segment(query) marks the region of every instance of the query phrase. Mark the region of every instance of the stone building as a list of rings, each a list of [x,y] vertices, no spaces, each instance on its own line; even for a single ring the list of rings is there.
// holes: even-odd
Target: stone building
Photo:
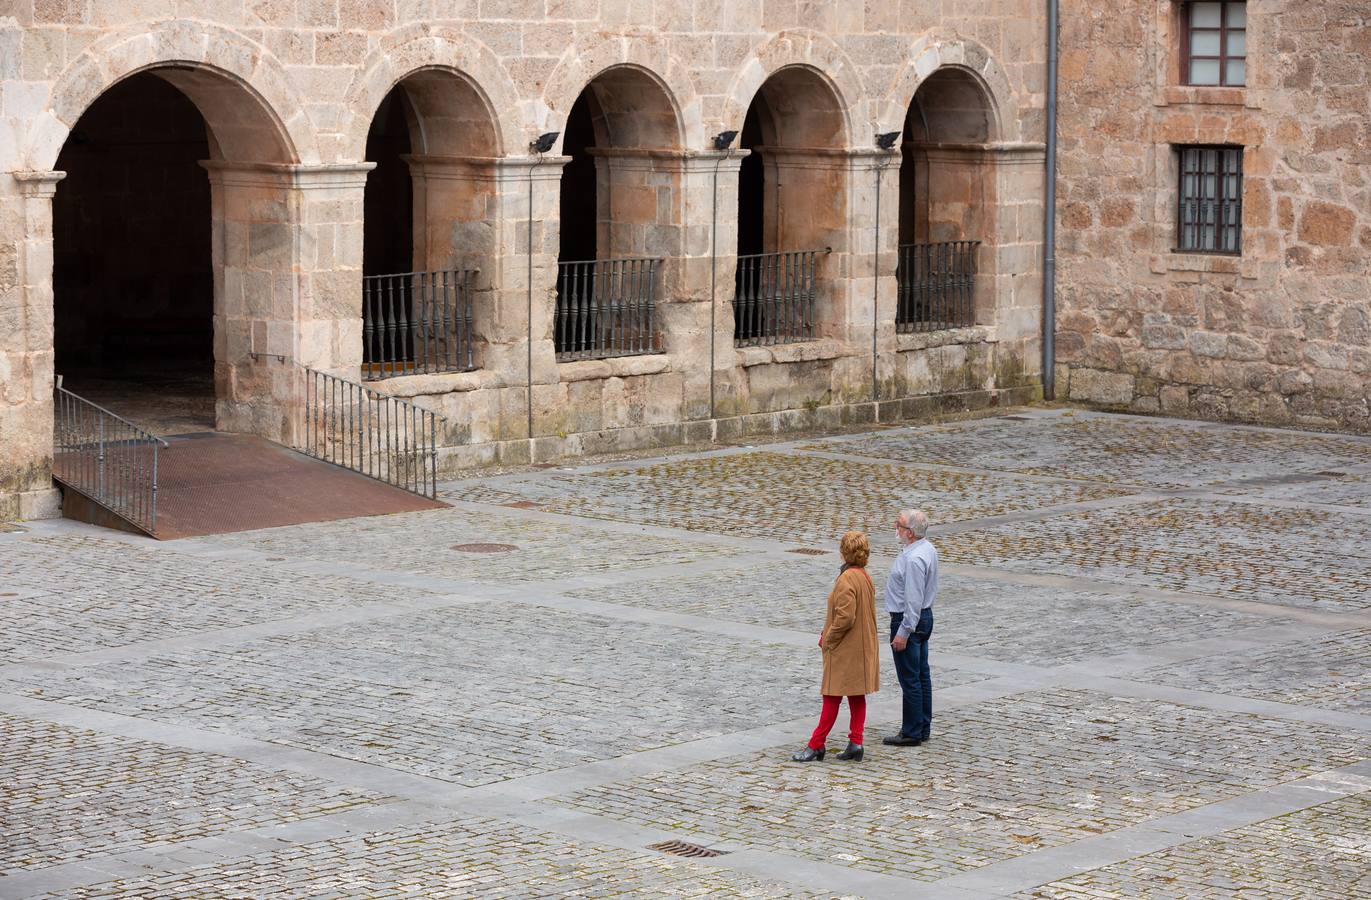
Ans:
[[[0,519],[51,512],[55,375],[120,411],[202,402],[211,426],[291,443],[299,439],[302,371],[326,372],[442,414],[441,466],[520,460],[1034,399],[1039,394],[1044,147],[1045,6],[1041,0],[973,0],[939,3],[754,0],[3,0],[0,4]]]
[[[1062,6],[1059,108],[1057,394],[1132,411],[1371,432],[1371,89],[1371,5],[1361,0],[1252,0],[1246,3],[1179,3],[1172,0],[1124,0],[1106,5],[1069,0]]]

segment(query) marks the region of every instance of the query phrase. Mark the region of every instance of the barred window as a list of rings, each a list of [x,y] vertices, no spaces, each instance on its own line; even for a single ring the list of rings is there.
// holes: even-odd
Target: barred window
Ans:
[[[1191,85],[1242,86],[1246,84],[1245,58],[1246,2],[1187,2],[1182,9],[1182,82]]]
[[[1179,146],[1178,251],[1237,254],[1241,252],[1242,187],[1242,162],[1243,148],[1224,146]]]

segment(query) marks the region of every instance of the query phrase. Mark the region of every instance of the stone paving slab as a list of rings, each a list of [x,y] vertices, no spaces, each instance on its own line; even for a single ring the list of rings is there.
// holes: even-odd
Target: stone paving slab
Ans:
[[[935,522],[962,521],[1059,505],[1126,496],[1132,492],[1108,487],[1019,480],[1010,477],[953,472],[908,465],[833,459],[760,450],[751,453],[706,456],[575,473],[544,473],[491,486],[477,481],[460,483],[443,490],[441,497],[495,504],[530,502],[545,510],[570,515],[663,525],[697,531],[830,545],[853,528],[870,533],[874,547],[894,548],[893,520],[900,509],[916,504],[927,510]]]
[[[1344,859],[1309,858],[1322,845],[1364,854],[1365,811],[1326,801],[1371,789],[1371,728],[1366,709],[1371,540],[1365,440],[1038,410],[1006,418],[650,459],[481,476],[443,489],[481,500],[452,509],[151,545],[63,521],[0,534],[0,690],[10,714],[0,725],[0,822],[19,816],[23,860],[0,858],[0,896],[168,897],[349,896],[859,896],[970,900],[1043,886],[1064,896],[1147,896],[1159,867],[1176,880],[1160,896],[1233,896],[1221,875],[1264,842],[1289,854],[1292,866],[1253,865],[1251,896],[1320,896]],[[820,658],[812,642],[836,568],[835,537],[851,523],[872,529],[878,586],[889,566],[894,510],[913,501],[933,506],[945,568],[932,653],[938,712],[933,743],[901,752],[876,743],[898,713],[887,653],[861,765],[787,763],[816,714]],[[704,865],[650,853],[643,846],[671,834],[733,851]],[[478,555],[449,549],[468,541],[517,544],[515,553]],[[1225,844],[1232,834],[1285,821],[1292,839],[1267,831]],[[824,550],[817,558],[790,553],[798,542]],[[537,510],[491,506],[533,500]]]
[[[298,821],[390,799],[365,790],[341,787],[318,778],[269,770],[233,758],[178,751],[153,743],[74,729],[0,713],[0,821],[4,828],[0,846],[0,871],[26,871],[146,847],[166,844],[273,823]],[[0,896],[5,896],[4,881],[0,878]]]
[[[998,525],[946,537],[940,541],[947,561],[1023,571],[1072,574],[1121,583],[1327,610],[1371,610],[1371,519],[1311,509],[1295,510],[1199,500],[1171,499],[1137,504],[1128,507],[1070,512],[1036,521]]]
[[[1054,666],[1134,650],[1141,651],[1176,641],[1179,637],[1215,631],[1233,632],[1269,624],[1269,619],[1254,614],[1090,591],[1019,584],[960,576],[944,579],[935,613],[937,645],[941,651],[1016,663]],[[574,591],[571,596],[797,631],[819,631],[836,569],[836,556],[748,565],[739,559],[738,567],[694,576],[635,581],[618,587],[607,597],[602,589]],[[877,556],[868,565],[878,592],[878,625],[885,628],[882,599],[889,557]],[[894,689],[893,671],[884,683]]]
[[[1236,897],[1258,900],[1287,900],[1294,897],[1310,900],[1338,900],[1371,895],[1371,791],[1307,809],[1047,884],[1020,895],[1021,900],[1081,900],[1087,898],[1144,898],[1150,900],[1215,900]]]
[[[301,844],[271,852],[161,875],[103,882],[85,888],[41,895],[43,900],[180,896],[212,900],[235,898],[367,898],[411,896],[429,898],[559,898],[571,896],[612,896],[697,898],[722,896],[774,900],[835,896],[757,880],[749,876],[651,852],[635,852],[518,828],[477,816],[466,816],[460,821],[445,820],[407,828]]]
[[[168,556],[167,551],[85,534],[28,537],[8,542],[0,558],[0,584],[17,596],[4,599],[4,627],[0,629],[0,665],[57,653],[73,653],[271,621],[327,610],[348,608],[395,600],[394,590],[328,574],[303,580],[292,573],[253,563],[219,559],[211,567]],[[428,596],[426,591],[407,589],[409,598]]]
[[[1158,702],[1144,702],[1079,690],[1064,689],[1023,695],[935,716],[933,741],[916,749],[887,748],[874,743],[866,761],[857,767],[832,761],[802,766],[788,762],[780,749],[659,776],[648,776],[575,794],[558,803],[662,829],[689,825],[731,841],[928,881],[1257,790],[1371,756],[1371,736]]]
[[[885,459],[1177,489],[1255,478],[1269,478],[1371,463],[1371,439],[1266,429],[1248,429],[1136,417],[1070,412],[1023,418],[1009,416],[932,426],[916,426],[854,438],[839,438],[809,442],[803,447]]]
[[[487,603],[244,643],[230,648],[177,651],[130,663],[114,662],[54,673],[24,673],[0,680],[3,690],[106,712],[252,737],[472,785],[609,758],[674,743],[814,714],[818,706],[819,654],[637,623],[582,617],[545,609],[512,611],[503,604]],[[939,683],[950,686],[986,677],[944,669]],[[887,685],[895,685],[893,670],[886,666]]]
[[[721,543],[670,541],[662,538],[587,527],[571,528],[562,523],[536,522],[506,516],[497,511],[482,515],[453,508],[428,512],[349,520],[216,536],[211,545],[241,548],[293,558],[352,564],[490,584],[553,580],[586,575],[616,573],[652,566],[679,564],[739,553],[739,548]],[[516,545],[516,551],[500,553],[453,551],[454,544],[493,543]]]
[[[1281,643],[1268,648],[1213,655],[1142,672],[1139,679],[1226,694],[1371,715],[1371,629],[1356,629],[1325,636],[1316,640]]]

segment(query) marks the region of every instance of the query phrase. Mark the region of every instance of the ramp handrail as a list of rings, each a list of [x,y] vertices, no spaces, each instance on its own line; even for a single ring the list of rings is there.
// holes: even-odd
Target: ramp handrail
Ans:
[[[58,375],[54,395],[53,477],[152,535],[156,533],[158,458],[159,448],[168,446],[167,442],[120,416],[64,388]]]
[[[340,377],[302,366],[304,384],[299,407],[302,419],[296,433],[296,449],[304,454],[435,500],[437,451],[441,437],[446,431],[447,420],[439,414]]]

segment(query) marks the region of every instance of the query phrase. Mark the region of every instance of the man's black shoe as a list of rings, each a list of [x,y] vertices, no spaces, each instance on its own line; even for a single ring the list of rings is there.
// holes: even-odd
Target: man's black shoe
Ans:
[[[922,739],[911,738],[896,734],[898,735],[887,736],[882,739],[883,744],[897,746],[917,746],[923,743]]]

